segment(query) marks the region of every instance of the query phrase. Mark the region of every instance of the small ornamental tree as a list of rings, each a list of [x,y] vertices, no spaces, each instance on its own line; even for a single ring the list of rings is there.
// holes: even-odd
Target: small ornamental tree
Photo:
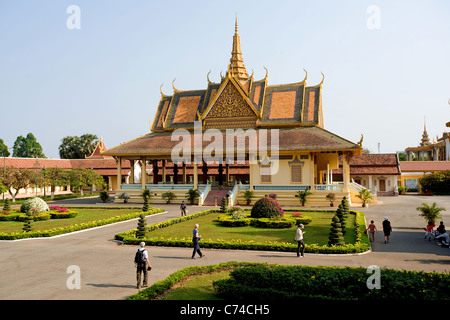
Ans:
[[[136,237],[141,239],[145,237],[146,231],[146,223],[147,225],[145,218],[145,214],[142,213],[138,221],[138,226],[136,234]]]
[[[344,240],[340,221],[337,215],[334,215],[332,219],[331,227],[329,237],[328,245],[344,245]]]
[[[167,202],[168,205],[171,201],[172,200],[176,198],[176,196],[173,192],[169,191],[167,192],[166,192],[162,194],[162,198],[166,200]]]
[[[341,230],[344,235],[345,233],[345,222],[344,211],[342,204],[343,203],[339,204],[338,209],[336,211],[336,216],[338,217],[339,221],[341,224]]]
[[[3,211],[10,211],[11,209],[10,205],[9,200],[10,199],[6,198],[4,204]]]
[[[441,211],[445,211],[446,209],[442,207],[437,207],[437,206],[436,202],[431,205],[425,204],[427,203],[422,203],[422,206],[416,208],[416,210],[420,211],[419,215],[424,218],[427,222],[430,222],[435,223],[437,219],[442,219]]]
[[[283,210],[276,200],[273,199],[268,197],[264,197],[256,202],[253,206],[251,212],[251,217],[254,218],[272,218],[276,219],[280,218],[284,216],[284,212]]]
[[[373,198],[373,196],[371,192],[367,189],[362,189],[356,197],[360,198],[362,201],[362,207],[366,207],[366,204],[370,202]]]
[[[148,211],[149,209],[150,190],[146,189],[145,188],[142,195],[144,200],[144,204],[142,210],[144,212]]]
[[[307,190],[302,190],[298,191],[298,193],[294,196],[297,197],[298,197],[302,206],[305,206],[306,202],[308,201],[307,198],[310,194],[311,195],[313,194],[308,190],[310,189],[305,189]]]
[[[221,202],[220,212],[225,213],[227,212],[228,203],[226,202],[228,202],[226,197],[222,197]]]
[[[27,216],[24,225],[22,229],[25,232],[31,232],[33,228],[34,216],[35,212],[36,214],[38,210],[37,208],[32,208],[27,212]]]

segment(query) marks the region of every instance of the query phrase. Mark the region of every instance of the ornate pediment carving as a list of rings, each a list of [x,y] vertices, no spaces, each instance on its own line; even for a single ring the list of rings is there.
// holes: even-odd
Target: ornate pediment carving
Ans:
[[[230,82],[228,82],[224,89],[220,94],[220,95],[215,102],[206,116],[205,119],[220,118],[253,117],[257,118],[257,116],[234,85]]]

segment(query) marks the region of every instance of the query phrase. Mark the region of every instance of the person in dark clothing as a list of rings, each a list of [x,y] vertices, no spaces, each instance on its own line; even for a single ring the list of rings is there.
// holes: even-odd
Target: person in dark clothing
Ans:
[[[185,202],[186,201],[182,201],[181,205],[180,206],[181,212],[181,216],[186,216],[187,206]]]
[[[199,235],[198,231],[199,225],[197,224],[196,223],[193,232],[193,243],[194,247],[192,257],[193,260],[197,252],[200,256],[200,258],[204,257],[205,255],[201,252],[199,244],[199,240],[201,239],[201,235]]]
[[[390,238],[390,234],[392,230],[391,224],[386,215],[384,218],[384,221],[382,223],[384,235],[385,240],[385,244],[388,243],[389,243]]]
[[[446,232],[446,231],[445,227],[442,220],[441,222],[440,220],[440,223],[436,231],[439,233],[436,235],[443,234]]]

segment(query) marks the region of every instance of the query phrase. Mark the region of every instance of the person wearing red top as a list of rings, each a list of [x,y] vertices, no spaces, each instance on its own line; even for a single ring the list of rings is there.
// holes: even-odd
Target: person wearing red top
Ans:
[[[431,241],[431,237],[432,235],[433,229],[435,226],[435,224],[433,222],[429,221],[427,227],[426,226],[426,231],[424,239],[426,239],[428,235],[429,241]]]
[[[372,243],[374,241],[374,237],[375,231],[377,231],[376,227],[374,223],[374,220],[371,220],[371,222],[366,230],[369,230],[369,238]]]

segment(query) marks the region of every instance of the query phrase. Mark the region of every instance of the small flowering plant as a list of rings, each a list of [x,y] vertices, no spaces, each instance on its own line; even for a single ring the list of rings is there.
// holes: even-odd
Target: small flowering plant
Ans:
[[[283,210],[277,201],[269,197],[264,197],[256,202],[252,209],[251,214],[252,218],[268,218],[279,219],[283,217],[284,216],[284,212]]]
[[[48,209],[56,211],[60,213],[69,212],[69,209],[68,208],[63,206],[61,207],[57,205],[56,206],[52,206]]]

